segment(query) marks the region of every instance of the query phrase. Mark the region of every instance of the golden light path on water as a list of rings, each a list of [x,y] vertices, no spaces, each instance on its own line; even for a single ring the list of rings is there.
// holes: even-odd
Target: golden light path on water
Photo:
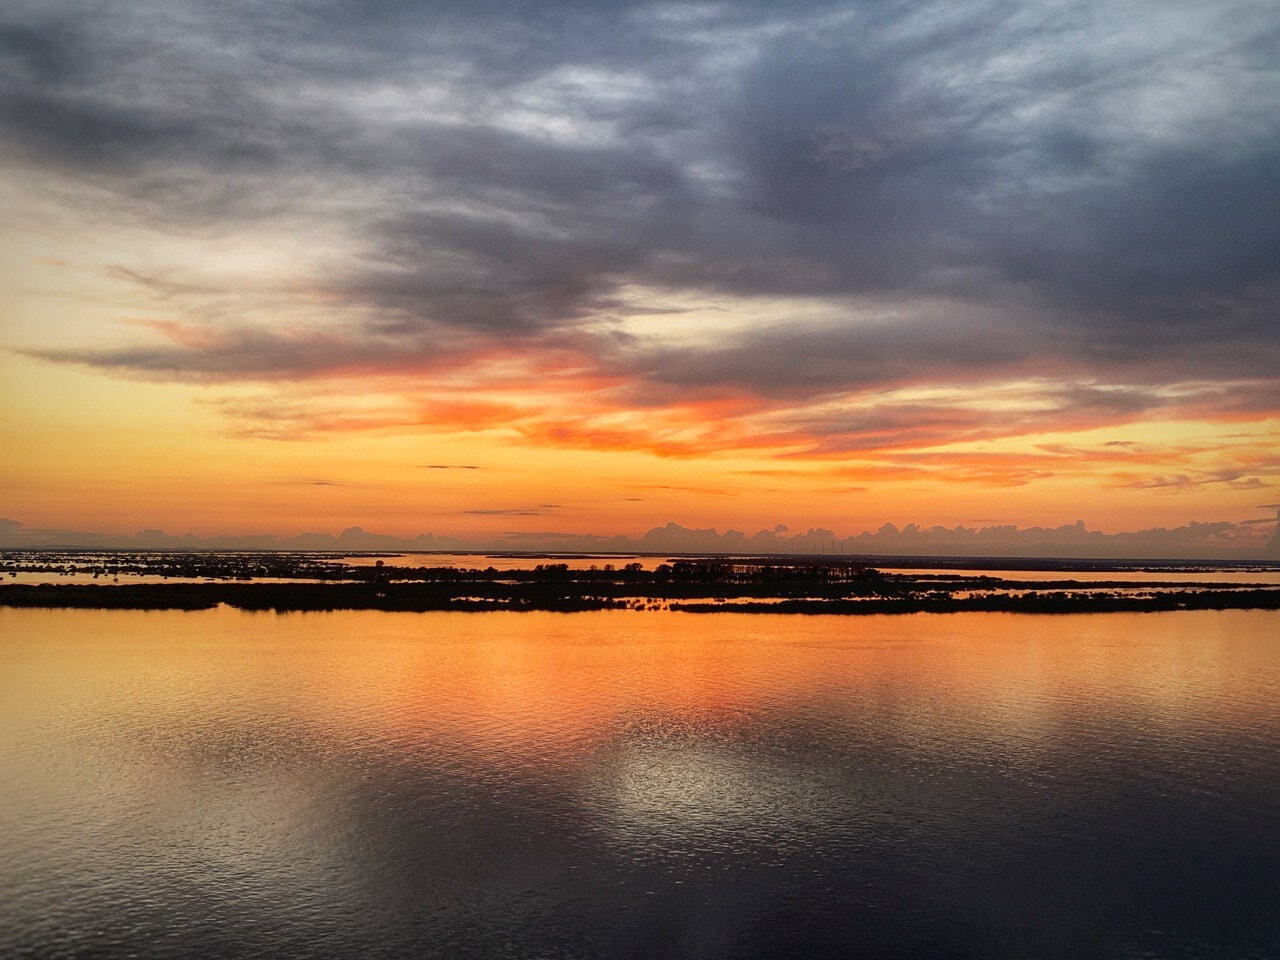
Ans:
[[[0,879],[9,906],[0,933],[5,956],[196,956],[216,942],[231,955],[411,955],[512,956],[723,955],[744,941],[773,956],[762,916],[814,955],[909,956],[930,944],[990,956],[1124,956],[1178,949],[1192,956],[1265,956],[1278,933],[1262,892],[1272,888],[1280,774],[1280,613],[1257,611],[1047,616],[968,614],[844,618],[613,612],[580,614],[249,614],[222,608],[194,613],[0,609],[0,824],[9,854]],[[1110,953],[1066,950],[1083,923]],[[675,936],[707,947],[663,951]]]

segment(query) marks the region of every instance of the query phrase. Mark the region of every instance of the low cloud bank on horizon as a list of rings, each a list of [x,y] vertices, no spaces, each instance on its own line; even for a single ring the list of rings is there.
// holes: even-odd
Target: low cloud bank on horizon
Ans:
[[[1015,557],[1103,559],[1280,560],[1280,516],[1270,539],[1255,524],[1205,523],[1111,534],[1087,529],[1083,521],[1052,528],[1005,525],[954,528],[884,525],[877,530],[843,537],[822,528],[793,534],[782,524],[750,536],[735,530],[691,529],[672,522],[637,537],[545,532],[510,533],[490,538],[463,539],[426,533],[413,537],[395,537],[350,526],[339,534],[305,533],[290,537],[267,535],[173,536],[156,529],[125,535],[28,528],[11,519],[0,519],[0,549],[52,547],[171,550],[305,550],[443,552],[456,551],[759,554]]]

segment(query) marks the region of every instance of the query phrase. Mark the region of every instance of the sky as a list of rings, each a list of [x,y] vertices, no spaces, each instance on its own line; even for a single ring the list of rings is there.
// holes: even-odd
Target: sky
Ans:
[[[31,529],[277,535],[360,526],[399,537],[526,538],[542,533],[640,536],[653,526],[858,533],[887,523],[971,527],[1084,525],[1107,534],[1209,523],[1243,553],[1272,537],[1280,466],[1280,8],[1271,0],[1031,0],[1027,2],[681,3],[194,0],[10,0],[0,8],[0,468],[0,515]]]

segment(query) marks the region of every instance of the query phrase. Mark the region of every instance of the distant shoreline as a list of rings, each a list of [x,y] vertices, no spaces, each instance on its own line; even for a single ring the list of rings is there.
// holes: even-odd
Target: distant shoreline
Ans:
[[[345,610],[375,610],[409,612],[452,611],[478,612],[527,611],[666,610],[691,613],[743,613],[864,615],[879,614],[978,612],[1053,613],[1159,612],[1178,610],[1280,610],[1280,588],[1207,589],[1125,593],[1094,590],[1040,590],[1023,593],[990,592],[955,596],[944,591],[906,592],[898,596],[741,596],[738,590],[710,590],[692,584],[666,590],[651,582],[645,590],[608,588],[598,583],[591,589],[547,589],[548,584],[451,584],[407,582],[379,584],[342,582],[281,584],[223,582],[170,584],[0,584],[0,607],[150,610],[202,610],[224,605],[245,611],[322,612]]]
[[[978,570],[886,570],[842,559],[752,557],[677,559],[649,566],[639,562],[592,564],[553,562],[513,568],[352,563],[349,558],[293,554],[108,554],[72,557],[52,552],[0,559],[0,573],[14,577],[50,576],[55,582],[0,582],[0,606],[85,609],[198,610],[224,605],[241,610],[291,612],[351,610],[426,611],[529,611],[662,610],[693,613],[864,614],[980,611],[1034,613],[1067,613],[1196,609],[1280,609],[1280,583],[1248,581],[1248,572],[1223,573],[1206,581],[1203,569],[1148,571],[1144,581],[1082,572],[1077,580],[1064,571],[1050,578],[997,576]]]
[[[449,557],[540,562],[595,560],[604,563],[619,563],[634,559],[721,563],[743,563],[804,565],[853,564],[884,569],[956,569],[1004,571],[1115,572],[1153,571],[1206,572],[1237,570],[1267,572],[1280,570],[1280,559],[1267,557],[1230,558],[1088,557],[979,554],[908,554],[729,553],[666,551],[631,551],[619,552],[410,549],[377,549],[301,548],[287,549],[222,547],[181,549],[170,548],[45,545],[41,546],[0,546],[0,561],[54,555],[79,558],[106,556],[135,557],[291,558],[322,561],[346,558],[391,558],[404,556]]]

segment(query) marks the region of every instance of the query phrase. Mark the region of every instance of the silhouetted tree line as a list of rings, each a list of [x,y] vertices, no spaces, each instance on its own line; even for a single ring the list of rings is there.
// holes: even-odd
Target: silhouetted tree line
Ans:
[[[838,614],[983,611],[1031,613],[1061,613],[1195,609],[1280,609],[1280,588],[1116,593],[1101,591],[1014,593],[996,592],[956,595],[934,588],[891,594],[857,595],[851,591],[823,593],[811,586],[804,596],[765,591],[762,584],[740,588],[733,599],[704,584],[675,583],[643,593],[601,583],[587,592],[572,584],[532,583],[470,583],[463,585],[416,582],[258,583],[224,582],[101,585],[97,584],[0,584],[0,606],[199,610],[223,604],[246,610],[307,611],[374,609],[397,611],[459,610],[540,610],[563,611],[651,608],[661,599],[673,610],[700,613],[712,612]]]

